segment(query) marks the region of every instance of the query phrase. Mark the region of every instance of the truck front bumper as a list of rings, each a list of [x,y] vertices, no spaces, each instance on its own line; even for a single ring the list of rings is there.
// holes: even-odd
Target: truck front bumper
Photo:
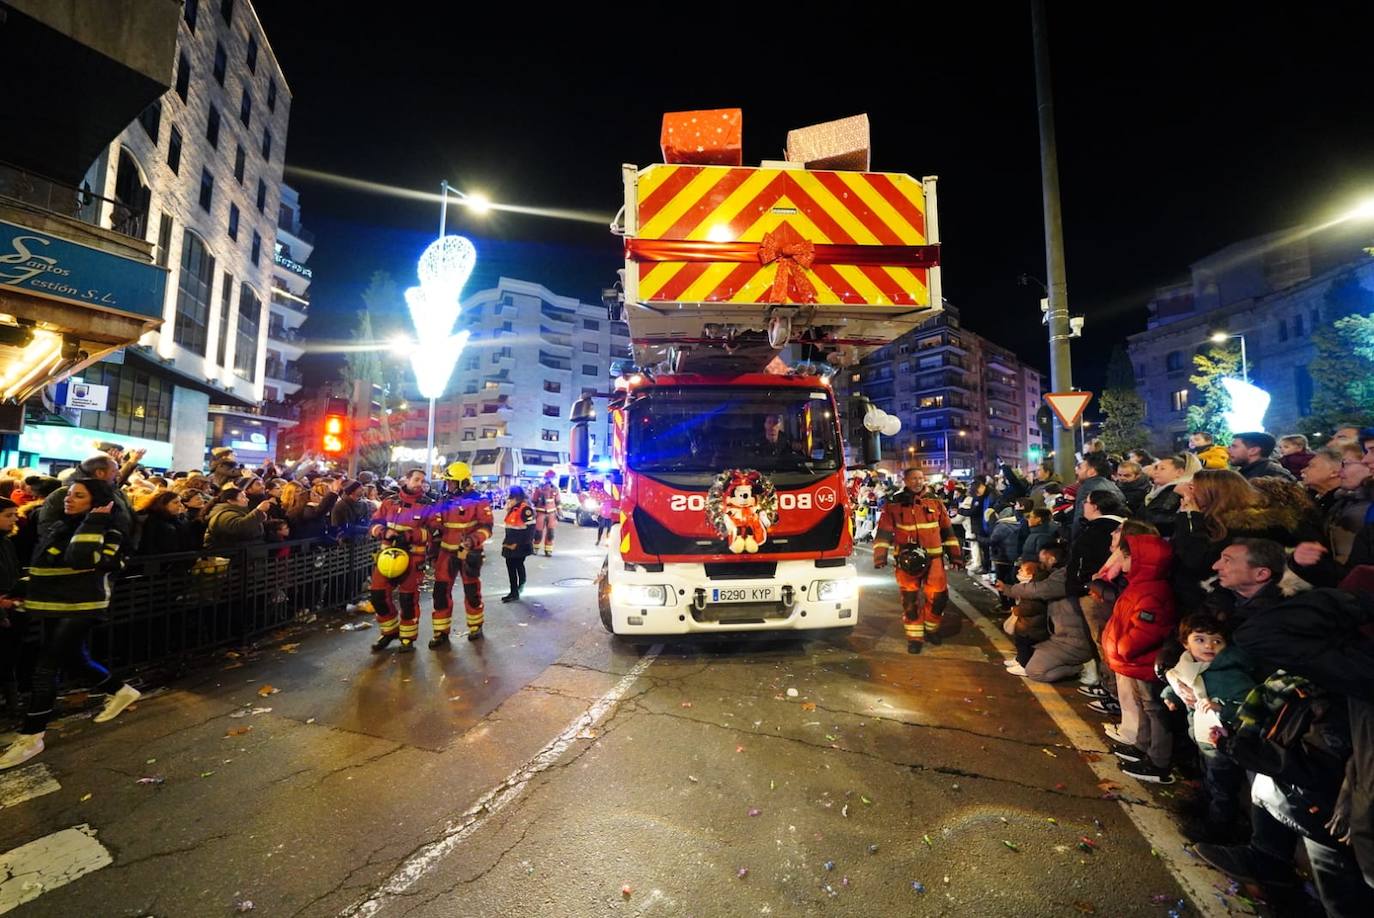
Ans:
[[[613,570],[623,566],[613,559],[610,573],[610,612],[614,633],[629,636],[831,629],[853,627],[858,619],[859,587],[856,568],[848,563],[841,567],[818,568],[812,561],[778,561],[775,576],[769,579],[732,579],[707,577],[703,564],[665,564],[663,572]],[[737,601],[718,601],[724,596]]]

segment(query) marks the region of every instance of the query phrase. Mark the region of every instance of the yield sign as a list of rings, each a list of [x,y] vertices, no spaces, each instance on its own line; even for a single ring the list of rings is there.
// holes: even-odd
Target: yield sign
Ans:
[[[1065,428],[1071,428],[1079,422],[1084,410],[1093,397],[1092,392],[1078,391],[1063,393],[1048,393],[1043,396],[1044,400],[1054,412]]]

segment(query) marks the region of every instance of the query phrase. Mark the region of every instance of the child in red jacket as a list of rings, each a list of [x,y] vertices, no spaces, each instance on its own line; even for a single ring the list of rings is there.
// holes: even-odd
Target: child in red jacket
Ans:
[[[1164,784],[1173,783],[1170,768],[1172,739],[1158,692],[1159,686],[1154,667],[1156,655],[1177,626],[1177,615],[1169,577],[1173,556],[1171,545],[1158,535],[1125,536],[1120,545],[1127,585],[1114,604],[1112,614],[1100,637],[1105,660],[1117,677],[1124,735],[1137,737],[1134,746],[1113,744],[1112,752],[1123,762],[1122,771],[1141,780]]]

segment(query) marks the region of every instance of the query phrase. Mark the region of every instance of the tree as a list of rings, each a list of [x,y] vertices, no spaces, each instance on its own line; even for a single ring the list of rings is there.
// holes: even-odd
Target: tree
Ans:
[[[1206,353],[1196,354],[1193,358],[1196,373],[1189,377],[1190,384],[1196,389],[1202,400],[1201,404],[1190,406],[1187,415],[1189,433],[1209,432],[1218,443],[1229,443],[1232,437],[1225,415],[1231,408],[1231,399],[1221,381],[1225,377],[1239,377],[1241,372],[1239,351],[1227,345],[1211,347]]]
[[[406,368],[401,361],[390,359],[390,352],[380,347],[369,349],[370,345],[382,345],[398,334],[408,334],[404,326],[402,299],[398,286],[387,272],[376,271],[361,296],[366,307],[357,313],[351,338],[361,348],[347,352],[336,383],[332,387],[336,395],[354,400],[360,396],[366,398],[377,386],[381,392],[380,432],[379,443],[356,443],[362,467],[377,471],[384,470],[388,461],[391,441],[390,410],[403,403]],[[358,438],[368,433],[360,430]]]
[[[1138,392],[1134,368],[1124,348],[1119,345],[1114,349],[1108,364],[1106,385],[1099,401],[1100,409],[1105,416],[1100,429],[1100,436],[1109,453],[1122,454],[1131,449],[1144,447],[1149,443],[1150,433],[1144,423],[1147,408],[1144,399]]]
[[[1362,286],[1352,273],[1333,283],[1325,296],[1323,314],[1326,320],[1314,330],[1312,338],[1316,354],[1308,369],[1313,383],[1312,414],[1303,421],[1307,430],[1328,431],[1345,424],[1374,425],[1374,294]]]

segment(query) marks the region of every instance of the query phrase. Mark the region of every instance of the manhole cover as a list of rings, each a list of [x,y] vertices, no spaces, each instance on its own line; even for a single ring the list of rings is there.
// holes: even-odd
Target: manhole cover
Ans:
[[[559,587],[588,587],[594,585],[594,580],[587,578],[579,578],[575,577],[562,579],[554,582],[554,586]]]

